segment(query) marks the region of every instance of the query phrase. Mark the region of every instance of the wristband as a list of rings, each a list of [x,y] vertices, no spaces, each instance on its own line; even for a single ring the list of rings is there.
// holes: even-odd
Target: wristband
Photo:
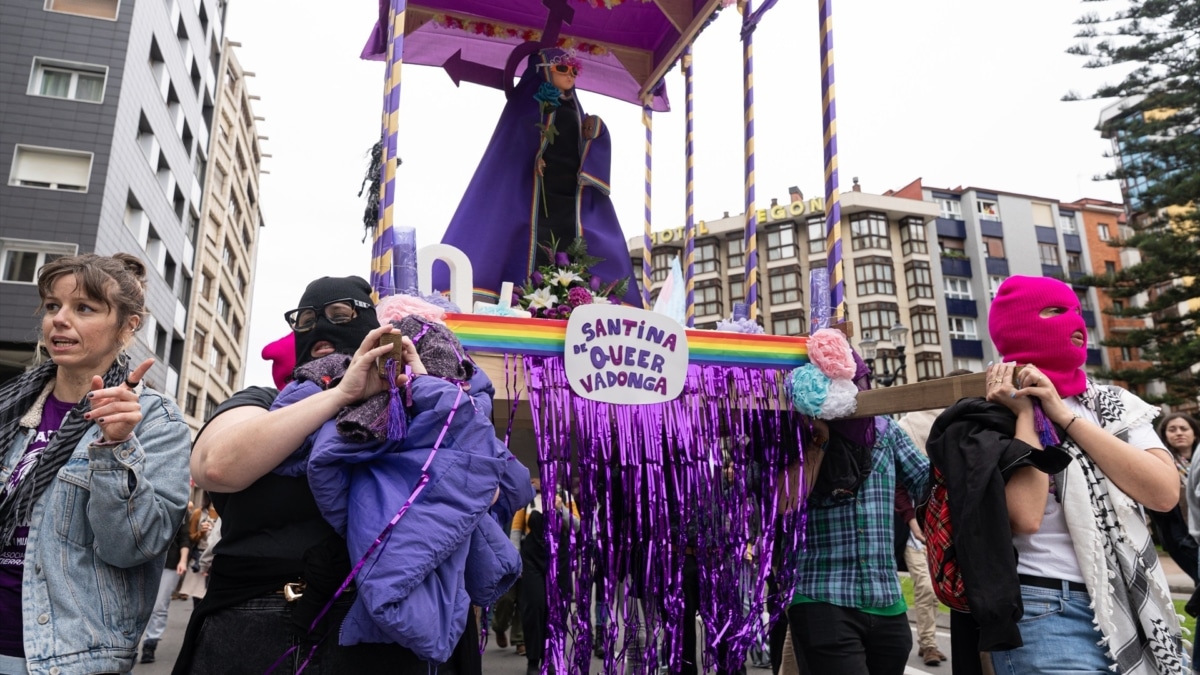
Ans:
[[[1081,419],[1081,416],[1077,414],[1073,414],[1071,421],[1063,428],[1064,434],[1068,433],[1069,429],[1077,420]]]

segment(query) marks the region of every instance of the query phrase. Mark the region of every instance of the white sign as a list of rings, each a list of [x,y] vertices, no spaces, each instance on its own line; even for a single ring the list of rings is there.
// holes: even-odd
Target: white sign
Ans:
[[[606,304],[581,305],[573,310],[567,325],[564,356],[566,374],[573,392],[582,397],[601,402],[624,404],[645,404],[665,402],[677,398],[682,390],[688,367],[689,357],[686,331],[679,323],[664,315],[640,309]]]

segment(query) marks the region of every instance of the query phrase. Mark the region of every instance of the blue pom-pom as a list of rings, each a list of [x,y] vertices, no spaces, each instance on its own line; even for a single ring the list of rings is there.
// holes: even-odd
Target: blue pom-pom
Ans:
[[[807,416],[814,417],[819,415],[828,395],[830,382],[829,378],[813,364],[807,364],[793,370],[788,379],[789,391],[794,409]]]

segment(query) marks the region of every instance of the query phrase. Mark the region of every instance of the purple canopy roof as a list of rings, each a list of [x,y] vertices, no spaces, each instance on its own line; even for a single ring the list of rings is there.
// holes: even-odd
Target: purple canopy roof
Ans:
[[[664,89],[658,86],[669,68],[708,20],[724,3],[720,0],[606,0],[615,6],[607,8],[603,0],[566,0],[573,15],[560,31],[558,46],[575,50],[583,65],[576,87],[640,105],[653,94],[653,108],[658,111],[669,110]],[[545,0],[425,0],[408,4],[403,59],[405,63],[447,67],[452,77],[480,70],[503,68],[512,50],[526,40],[539,40],[550,11]],[[381,17],[362,53],[363,58],[383,59],[386,51],[386,29],[389,0],[380,0]]]

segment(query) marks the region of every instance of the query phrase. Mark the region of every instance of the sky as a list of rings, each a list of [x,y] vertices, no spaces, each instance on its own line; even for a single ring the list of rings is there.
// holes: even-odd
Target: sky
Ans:
[[[920,177],[926,187],[971,186],[1071,202],[1083,196],[1121,201],[1117,182],[1092,180],[1114,167],[1095,128],[1104,101],[1061,102],[1068,90],[1088,94],[1120,73],[1083,69],[1083,58],[1068,55],[1078,16],[1108,4],[1035,0],[984,2],[977,0],[833,0],[837,120],[841,190],[848,191],[854,176],[869,194],[899,188]],[[384,64],[357,58],[375,21],[376,1],[291,0],[283,13],[278,3],[234,0],[227,9],[226,36],[242,45],[238,50],[252,96],[264,152],[261,202],[264,224],[257,257],[246,385],[270,383],[270,367],[257,357],[263,346],[287,332],[282,314],[295,305],[308,281],[323,275],[370,275],[370,241],[363,242],[361,186],[369,148],[379,137]],[[417,227],[419,246],[438,242],[481,156],[503,104],[503,93],[467,83],[457,89],[441,68],[405,66],[401,97],[396,224]],[[780,0],[755,34],[756,174],[758,207],[787,198],[788,186],[798,186],[807,197],[824,196],[817,0]],[[731,7],[701,35],[695,47],[695,214],[702,221],[744,211],[743,187],[740,18]],[[643,130],[638,107],[583,91],[580,103],[605,121],[613,138],[612,199],[627,236],[643,232]],[[674,110],[654,115],[653,229],[682,227],[685,217],[683,79],[677,67],[666,81]]]

